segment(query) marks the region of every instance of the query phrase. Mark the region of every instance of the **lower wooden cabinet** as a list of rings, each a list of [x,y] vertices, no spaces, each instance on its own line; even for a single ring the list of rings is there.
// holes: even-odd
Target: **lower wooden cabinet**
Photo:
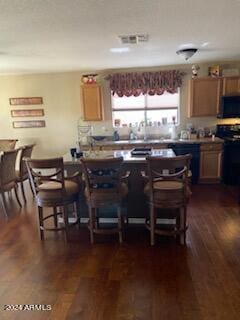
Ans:
[[[120,144],[116,144],[112,143],[114,144],[104,145],[101,146],[101,150],[130,150],[134,148],[141,147],[139,148],[149,147],[155,149],[165,149],[169,146],[168,145],[163,143],[161,144],[157,143],[145,144],[138,144],[140,143],[132,144],[134,143],[129,144],[125,143]]]
[[[221,178],[222,168],[222,144],[207,144],[205,145],[201,145],[200,162],[200,177],[199,182],[202,183],[213,183],[220,182]]]
[[[103,151],[105,151],[118,150],[122,150],[123,148],[123,146],[121,145],[104,145],[99,148]]]

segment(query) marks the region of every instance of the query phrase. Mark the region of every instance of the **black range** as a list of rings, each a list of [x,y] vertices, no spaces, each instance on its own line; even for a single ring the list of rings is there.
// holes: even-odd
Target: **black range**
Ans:
[[[223,167],[223,182],[228,185],[234,185],[239,184],[240,180],[240,124],[236,124],[234,125],[217,125],[216,135],[220,138],[224,139],[224,146]]]

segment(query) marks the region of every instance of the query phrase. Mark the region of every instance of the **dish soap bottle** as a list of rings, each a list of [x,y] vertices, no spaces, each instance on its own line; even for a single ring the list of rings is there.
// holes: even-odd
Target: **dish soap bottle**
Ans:
[[[120,139],[120,138],[119,134],[117,130],[114,130],[114,132],[113,137],[114,141],[119,141]]]

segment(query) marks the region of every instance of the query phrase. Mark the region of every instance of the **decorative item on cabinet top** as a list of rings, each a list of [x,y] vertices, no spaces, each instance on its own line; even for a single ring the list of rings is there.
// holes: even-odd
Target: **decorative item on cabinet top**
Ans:
[[[85,84],[96,84],[97,82],[97,78],[98,74],[85,74],[87,75],[82,75],[82,82]]]
[[[9,101],[10,105],[28,105],[43,104],[43,98],[41,97],[16,97],[12,98],[9,98]]]
[[[208,75],[214,77],[219,77],[220,75],[220,67],[219,65],[215,65],[208,68]]]
[[[235,68],[231,68],[233,69],[223,69],[222,72],[222,76],[226,77],[235,76],[239,76],[239,69]]]

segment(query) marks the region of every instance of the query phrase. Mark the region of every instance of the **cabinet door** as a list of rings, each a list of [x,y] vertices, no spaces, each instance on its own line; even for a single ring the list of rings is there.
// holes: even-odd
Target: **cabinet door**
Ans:
[[[222,151],[216,150],[214,151],[201,151],[200,162],[200,182],[209,182],[207,183],[215,182],[219,182],[221,178],[222,157]]]
[[[223,90],[222,94],[225,95],[231,94],[238,93],[240,92],[240,77],[224,77],[223,80]]]
[[[219,106],[220,91],[221,87],[221,82],[220,78],[206,77],[208,78],[204,78],[192,79],[190,82],[190,93],[189,112],[189,116],[191,117],[212,116],[216,116],[218,112]]]
[[[101,88],[99,85],[95,84],[90,84],[86,85],[82,85],[81,88],[82,95],[83,111],[83,116],[84,120],[93,121],[98,121],[102,120],[102,105]]]
[[[123,150],[122,145],[116,144],[118,145],[111,144],[113,145],[105,145],[101,146],[101,150],[105,151],[118,150],[122,150],[122,148]]]

